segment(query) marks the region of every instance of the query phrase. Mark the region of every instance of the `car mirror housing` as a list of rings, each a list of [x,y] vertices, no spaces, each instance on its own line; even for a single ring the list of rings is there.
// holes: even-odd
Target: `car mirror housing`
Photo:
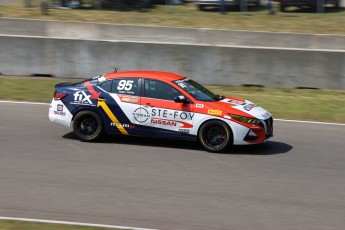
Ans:
[[[185,96],[181,95],[174,97],[174,101],[180,103],[187,103],[187,100]]]

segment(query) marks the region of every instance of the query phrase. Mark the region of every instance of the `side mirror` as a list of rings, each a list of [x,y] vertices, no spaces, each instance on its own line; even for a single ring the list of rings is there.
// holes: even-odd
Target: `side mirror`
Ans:
[[[186,103],[187,101],[186,97],[182,95],[174,97],[174,101],[180,103]]]

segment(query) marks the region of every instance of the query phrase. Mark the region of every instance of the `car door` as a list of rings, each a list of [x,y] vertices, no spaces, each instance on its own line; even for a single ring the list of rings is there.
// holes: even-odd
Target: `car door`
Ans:
[[[194,111],[194,105],[191,100],[188,100],[184,103],[174,101],[174,97],[184,95],[178,89],[167,83],[156,79],[143,79],[141,101],[140,99],[142,116],[141,124],[152,128],[152,136],[169,137],[182,136],[182,134],[188,134],[193,126]]]
[[[103,91],[100,96],[98,106],[102,110],[105,117],[105,125],[111,132],[118,133],[126,135],[138,135],[140,132],[140,128],[137,126],[140,124],[140,120],[134,119],[133,112],[140,108],[140,92],[141,88],[140,83],[140,78],[129,78],[121,78],[111,79],[103,82],[98,85]]]

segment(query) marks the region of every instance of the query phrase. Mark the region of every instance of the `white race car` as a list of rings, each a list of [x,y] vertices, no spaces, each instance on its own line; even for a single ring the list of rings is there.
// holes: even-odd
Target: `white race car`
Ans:
[[[93,141],[100,137],[102,133],[141,136],[199,141],[206,150],[212,152],[221,152],[229,145],[241,145],[261,143],[273,136],[273,119],[270,113],[253,103],[243,99],[216,95],[198,83],[184,76],[172,73],[153,71],[127,71],[110,73],[77,83],[62,83],[55,86],[55,93],[49,111],[49,119],[54,122],[68,127],[72,127],[77,136],[83,141]]]

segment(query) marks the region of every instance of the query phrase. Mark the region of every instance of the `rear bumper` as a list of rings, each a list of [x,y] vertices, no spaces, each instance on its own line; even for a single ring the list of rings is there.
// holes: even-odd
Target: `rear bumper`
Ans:
[[[55,100],[53,99],[50,106],[48,116],[50,121],[57,124],[70,128],[72,125],[72,120],[73,116],[61,100]]]

